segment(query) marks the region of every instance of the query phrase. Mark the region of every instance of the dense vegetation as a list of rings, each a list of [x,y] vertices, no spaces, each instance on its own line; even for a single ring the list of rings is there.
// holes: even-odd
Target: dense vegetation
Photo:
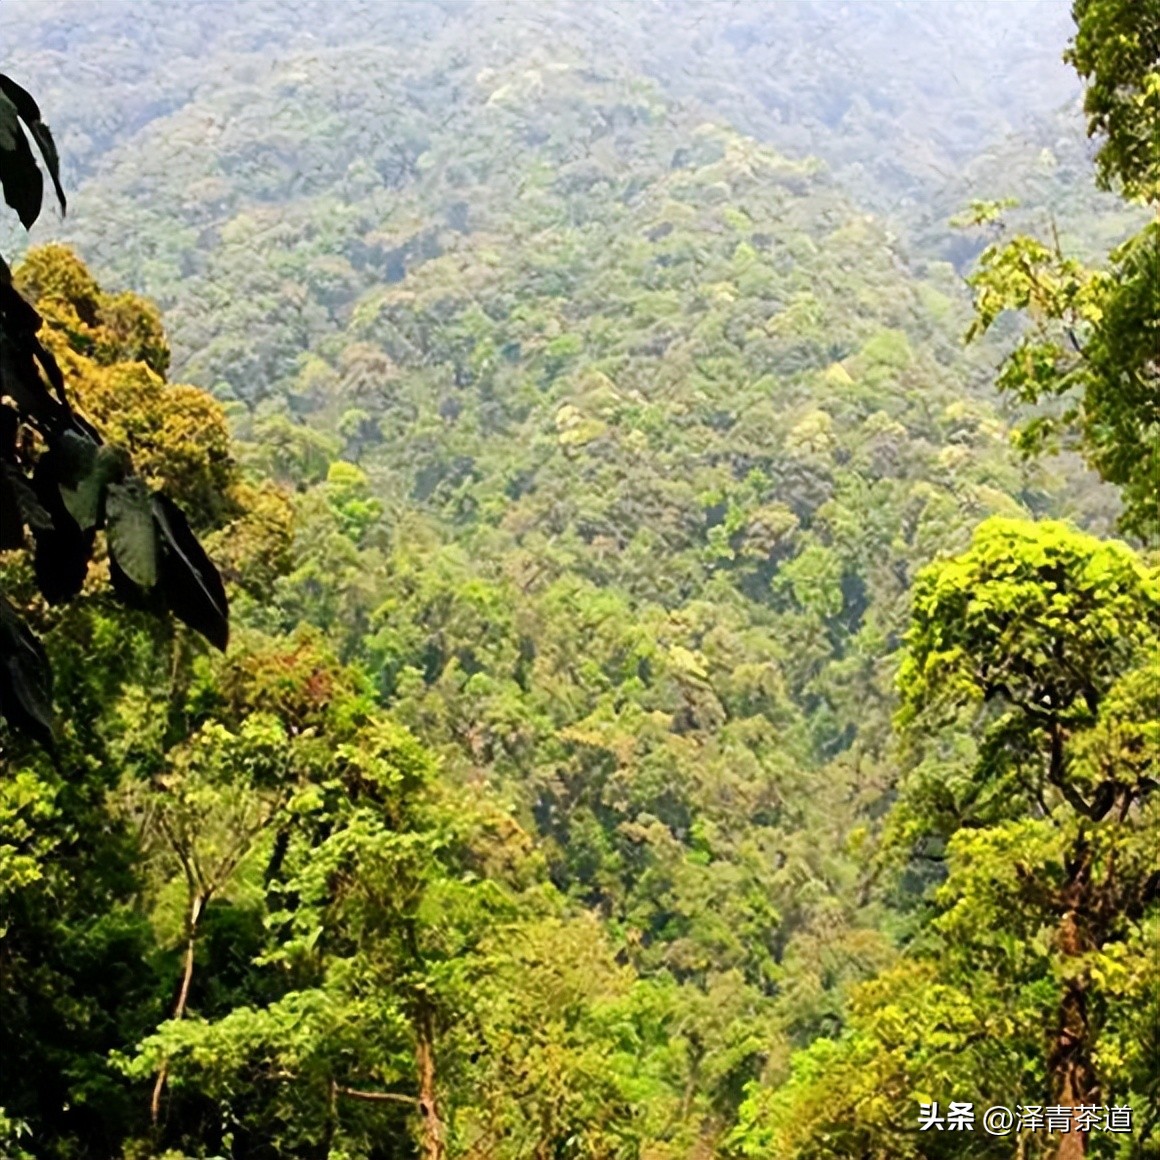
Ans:
[[[183,510],[229,589],[231,645],[215,654],[182,624],[116,601],[117,536],[87,542],[93,561],[76,600],[48,603],[31,553],[3,554],[3,589],[42,641],[55,675],[55,756],[16,729],[0,734],[0,1155],[21,1158],[580,1158],[1046,1156],[1061,1138],[918,1132],[919,1103],[1132,1105],[1133,1134],[1069,1133],[1059,1156],[1155,1157],[1160,1128],[1157,789],[1156,380],[1156,157],[1145,145],[1157,82],[1155,4],[1080,0],[1075,48],[1103,189],[1096,191],[1066,85],[1031,48],[1060,11],[1003,5],[987,30],[969,5],[924,5],[917,34],[887,5],[838,22],[824,5],[719,10],[701,24],[668,3],[617,12],[530,5],[299,6],[292,21],[277,4],[105,7],[89,25],[66,4],[26,10],[10,69],[35,87],[78,188],[65,240],[31,248],[12,273],[87,425],[130,456],[143,484]],[[972,196],[1022,195],[1013,226],[1060,225],[1041,239],[1000,233],[999,206],[978,202],[959,241],[942,220]],[[1010,94],[1038,73],[1045,98],[1021,138],[1004,138]],[[1007,79],[963,93],[937,82],[950,53]],[[98,99],[83,67],[99,60],[110,82]],[[1097,48],[1112,27],[1123,50],[1111,63]]]

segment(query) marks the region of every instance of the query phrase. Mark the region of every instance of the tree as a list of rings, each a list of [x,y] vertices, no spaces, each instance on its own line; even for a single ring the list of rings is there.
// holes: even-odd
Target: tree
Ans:
[[[112,588],[128,604],[157,612],[170,611],[223,650],[228,640],[228,600],[220,577],[191,530],[183,510],[164,493],[152,490],[135,470],[124,448],[107,445],[95,426],[70,404],[59,362],[40,336],[44,319],[18,292],[10,268],[0,258],[0,552],[24,548],[27,528],[34,540],[33,563],[37,590],[50,605],[68,602],[80,593],[93,557],[97,532],[104,530]],[[63,211],[65,207],[54,140],[33,98],[10,78],[0,75],[0,168],[5,198],[27,229],[40,215],[44,181],[28,141],[36,143]],[[12,602],[0,591],[0,716],[48,748],[53,748],[51,672],[45,651]],[[147,331],[132,353],[143,362],[142,375],[156,374],[156,351],[151,362]],[[92,305],[84,292],[73,287],[76,299]],[[91,315],[78,321],[91,327],[98,320]]]
[[[743,1152],[793,1157],[1010,1155],[1008,1140],[980,1153],[969,1140],[918,1133],[917,1104],[954,1097],[984,1109],[990,1104],[1056,1105],[1070,1109],[1076,1126],[1059,1140],[1058,1158],[1108,1153],[1084,1131],[1077,1108],[1131,1103],[1141,1139],[1160,1115],[1160,1091],[1145,1064],[1156,1048],[1147,1022],[1129,1012],[1158,1010],[1160,982],[1150,945],[1160,922],[1160,856],[1155,847],[1160,769],[1159,690],[1160,582],[1125,544],[1104,543],[1061,524],[992,519],[979,526],[968,552],[927,566],[916,579],[912,620],[899,673],[900,726],[910,761],[886,841],[918,865],[934,857],[948,872],[932,893],[934,918],[914,942],[907,961],[854,992],[849,1031],[836,1043],[820,1041],[799,1056],[783,1091],[754,1090],[743,1111],[737,1141]],[[1055,1147],[1027,1132],[1019,1143],[1024,1155]]]
[[[417,1137],[425,1160],[441,1160],[446,1155],[448,1126],[445,1102],[451,1064],[443,1039],[472,1014],[466,1001],[471,948],[504,910],[502,892],[455,864],[453,819],[437,810],[432,758],[406,730],[380,717],[343,722],[353,706],[342,689],[334,688],[337,712],[322,704],[315,727],[265,745],[282,763],[298,749],[299,777],[270,780],[284,792],[275,841],[264,846],[270,944],[261,958],[281,979],[280,995],[262,1006],[238,1005],[215,1019],[186,1012],[184,982],[178,1007],[127,1068],[133,1075],[170,1075],[177,1090],[201,1092],[225,1104],[239,1100],[239,1125],[256,1139],[273,1140],[290,1156],[319,1145],[363,1156],[417,1120]],[[218,829],[226,838],[216,865],[232,875],[242,848],[250,849],[259,830],[252,825],[238,833],[240,816],[225,811]],[[182,864],[204,865],[164,820],[160,820],[172,851]],[[266,830],[274,819],[274,801],[256,802],[252,814]],[[208,893],[192,869],[190,891],[198,901]],[[192,962],[193,928],[190,923],[187,963]],[[244,728],[251,734],[270,727],[252,723]]]
[[[184,886],[183,915],[184,957],[180,984],[170,1018],[182,1020],[188,1006],[202,921],[210,904],[228,892],[265,835],[277,822],[297,779],[291,742],[278,718],[256,713],[246,717],[235,734],[217,723],[208,723],[167,756],[166,768],[147,783],[128,784],[126,794],[136,802],[145,855],[176,863]],[[161,1060],[149,1105],[152,1119],[156,1126],[167,1076],[167,1063]]]
[[[999,371],[998,388],[1030,406],[1063,400],[1063,408],[1044,406],[1019,432],[1020,446],[1029,454],[1072,444],[1101,476],[1121,489],[1124,507],[1121,523],[1126,530],[1147,538],[1160,534],[1160,502],[1155,481],[1160,477],[1160,367],[1156,355],[1160,313],[1160,226],[1154,223],[1111,253],[1107,270],[1091,270],[1063,253],[1057,242],[1049,245],[1025,236],[989,246],[969,280],[975,292],[976,319],[967,337],[983,335],[1006,310],[1026,311],[1031,322]]]
[[[1057,237],[1050,245],[1024,235],[987,247],[969,281],[975,292],[976,317],[967,338],[983,335],[1004,311],[1021,311],[1030,323],[999,372],[998,387],[1028,405],[1046,404],[1021,432],[1021,446],[1030,454],[1071,441],[1100,476],[1122,489],[1124,529],[1145,538],[1160,536],[1160,280],[1160,225],[1154,221],[1110,253],[1107,269],[1089,269],[1063,253]],[[1089,134],[1103,138],[1096,156],[1097,180],[1105,188],[1119,190],[1126,199],[1154,206],[1160,201],[1160,5],[1151,0],[1075,0],[1076,33],[1065,57],[1088,83],[1085,92]],[[977,205],[973,221],[993,220],[1000,207]]]
[[[1052,1099],[1071,1108],[1101,1103],[1090,956],[1128,935],[1160,895],[1160,858],[1146,854],[1147,826],[1155,822],[1153,792],[1160,788],[1158,754],[1147,745],[1160,652],[1160,584],[1124,545],[1100,542],[1055,523],[1031,524],[997,519],[981,524],[967,554],[927,568],[916,581],[912,622],[899,678],[902,730],[928,728],[973,705],[982,710],[985,722],[969,790],[949,807],[957,812],[955,831],[997,810],[1016,820],[1024,811],[1039,823],[1052,819],[1062,839],[1062,874],[1037,872],[1032,864],[1016,868],[1014,893],[1059,921],[1053,940],[1064,987],[1047,1061]],[[1077,1132],[1060,1155],[1082,1155],[1083,1133]]]
[[[1152,203],[1160,200],[1160,7],[1152,0],[1075,0],[1073,12],[1078,32],[1064,57],[1087,83],[1084,98],[1090,136],[1099,135],[1104,139],[1096,155],[1097,179],[1104,188],[1120,187],[1126,197]]]

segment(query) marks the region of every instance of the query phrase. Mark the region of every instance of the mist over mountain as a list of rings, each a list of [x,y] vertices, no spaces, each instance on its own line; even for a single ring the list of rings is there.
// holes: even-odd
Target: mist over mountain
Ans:
[[[650,3],[627,5],[469,3],[330,4],[202,1],[196,5],[105,3],[98,18],[81,4],[17,1],[2,16],[13,67],[60,107],[76,107],[62,136],[65,172],[82,181],[100,167],[102,155],[150,125],[223,88],[254,82],[254,71],[372,48],[379,66],[364,77],[366,114],[374,115],[376,90],[386,78],[440,76],[472,79],[472,70],[563,63],[612,75],[652,79],[668,98],[795,155],[816,154],[879,202],[929,189],[953,174],[958,163],[1077,97],[1079,86],[1054,49],[1069,35],[1069,10],[1062,0],[997,5],[979,0],[869,4]],[[81,97],[79,69],[107,93],[99,109]],[[450,89],[442,96],[449,107],[457,100]],[[439,102],[430,93],[426,101],[433,114]]]
[[[408,246],[451,213],[478,223],[509,211],[530,160],[597,169],[614,135],[621,158],[643,149],[660,169],[681,167],[700,126],[720,123],[798,160],[816,156],[854,204],[888,214],[898,235],[917,225],[924,241],[896,249],[903,261],[977,254],[980,243],[954,235],[945,222],[971,196],[1000,196],[965,179],[963,165],[1003,141],[1031,166],[1043,153],[1041,120],[1065,113],[1057,126],[1069,157],[1085,162],[1075,80],[1054,50],[1068,29],[1066,4],[567,5],[493,4],[302,5],[210,2],[187,6],[110,3],[82,21],[68,4],[18,4],[9,9],[14,68],[59,108],[64,170],[78,187],[70,220],[32,235],[73,238],[118,280],[158,299],[169,314],[179,372],[210,388],[219,370],[186,361],[206,346],[205,321],[186,323],[186,311],[254,296],[231,253],[252,243],[248,223],[282,206],[281,222],[328,214],[329,247],[347,247],[356,267],[384,247],[365,238],[375,231]],[[433,189],[436,156],[457,151],[489,158],[494,169],[477,188]],[[567,122],[550,102],[563,69],[576,76],[606,103]],[[327,304],[309,303],[320,324],[367,280],[353,271],[330,289]],[[402,201],[414,207],[410,240],[382,225],[386,213],[400,219]],[[649,112],[627,136],[615,113],[635,103]],[[1114,207],[1092,195],[1078,203],[1084,218],[1111,216]],[[518,122],[497,123],[496,105],[521,101]],[[263,243],[301,253],[300,238],[279,239],[274,229]],[[308,347],[312,323],[304,322],[285,354]],[[172,285],[192,277],[192,284],[177,303]],[[105,97],[97,106],[88,96],[95,82]]]

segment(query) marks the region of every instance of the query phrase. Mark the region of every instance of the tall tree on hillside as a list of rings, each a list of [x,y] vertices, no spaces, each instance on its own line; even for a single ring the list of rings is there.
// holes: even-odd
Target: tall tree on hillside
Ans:
[[[925,570],[917,582],[906,656],[899,677],[903,728],[938,737],[940,723],[972,710],[985,720],[968,785],[959,795],[944,781],[941,797],[926,797],[928,824],[951,813],[958,870],[986,856],[995,880],[1009,879],[1009,900],[1020,921],[1011,934],[1047,940],[1060,990],[1057,1008],[1049,1018],[1046,1070],[1051,1103],[1076,1111],[1076,1124],[1059,1146],[1059,1158],[1084,1156],[1087,1134],[1078,1111],[1123,1094],[1124,1078],[1100,1059],[1113,988],[1100,960],[1115,956],[1110,947],[1136,942],[1160,895],[1160,859],[1154,850],[1158,764],[1156,717],[1160,672],[1160,585],[1123,544],[1098,542],[1058,524],[997,520],[981,526],[969,553]],[[996,834],[1025,833],[1028,846],[979,852],[989,830],[969,839],[970,828],[996,823]],[[963,889],[953,905],[964,912],[979,907],[978,897]],[[996,914],[991,925],[1003,929],[1009,922]],[[1038,845],[1045,851],[1042,863],[1030,852]]]
[[[1071,1126],[1054,1134],[1015,1128],[1022,1156],[1114,1155],[1127,1106],[1137,1122],[1128,1142],[1141,1143],[1160,1116],[1154,1016],[1160,1008],[1160,983],[1151,946],[1160,920],[1160,861],[1155,846],[1160,765],[1157,692],[1160,687],[1160,591],[1156,576],[1125,544],[1105,543],[1058,523],[993,518],[979,527],[969,551],[923,569],[916,583],[913,614],[898,682],[902,705],[898,720],[909,761],[887,840],[916,866],[945,865],[947,878],[933,893],[934,916],[904,964],[855,992],[849,1033],[838,1044],[821,1040],[800,1057],[791,1082],[781,1092],[753,1092],[736,1139],[746,1154],[835,1160],[853,1155],[911,1157],[1010,1156],[1010,1141],[997,1136],[988,1146],[970,1134],[920,1129],[919,1104],[945,1114],[951,1099],[974,1105],[976,1118],[993,1105],[1053,1112]]]

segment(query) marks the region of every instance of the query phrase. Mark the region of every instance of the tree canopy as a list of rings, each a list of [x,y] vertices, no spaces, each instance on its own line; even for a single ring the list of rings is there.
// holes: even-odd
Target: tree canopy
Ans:
[[[1160,1115],[1156,1072],[1160,591],[1150,535],[1149,268],[1156,235],[1134,202],[1094,189],[1079,110],[1051,112],[1069,86],[1034,79],[1059,12],[1038,6],[832,6],[632,6],[217,4],[79,8],[49,0],[17,20],[12,51],[61,131],[61,170],[77,188],[68,223],[38,224],[8,281],[44,420],[3,389],[18,432],[4,477],[21,520],[0,561],[12,664],[52,674],[57,719],[7,716],[0,751],[0,1153],[16,1160],[650,1160],[1150,1156]],[[921,1131],[953,1101],[1053,1111],[1075,1131]],[[1003,211],[1026,235],[1010,247],[945,228],[965,199],[983,229],[1007,191],[1029,204]],[[1137,27],[1131,8],[1077,9],[1092,84],[1111,84],[1093,20]],[[70,534],[66,589],[41,540]],[[1133,1112],[1129,1131],[1087,1122],[1092,1106]],[[1016,91],[1040,118],[1003,138]],[[1058,220],[1049,244],[1030,237],[1040,214]]]
[[[970,334],[986,333],[1003,311],[1025,311],[1031,323],[1000,371],[998,386],[1026,404],[1045,404],[1020,433],[1022,444],[1029,453],[1057,447],[1070,438],[1095,470],[1120,488],[1124,501],[1123,528],[1150,541],[1160,532],[1157,480],[1160,474],[1160,377],[1156,354],[1160,319],[1160,229],[1154,221],[1110,252],[1103,268],[1090,268],[1064,253],[1057,235],[1051,245],[1023,234],[987,248],[970,280],[975,291],[977,317]],[[1096,158],[1098,180],[1104,188],[1117,190],[1128,200],[1154,204],[1160,196],[1157,180],[1160,146],[1160,10],[1155,3],[1130,3],[1119,0],[1078,0],[1073,9],[1078,29],[1066,56],[1084,79],[1089,134],[1101,138]]]

